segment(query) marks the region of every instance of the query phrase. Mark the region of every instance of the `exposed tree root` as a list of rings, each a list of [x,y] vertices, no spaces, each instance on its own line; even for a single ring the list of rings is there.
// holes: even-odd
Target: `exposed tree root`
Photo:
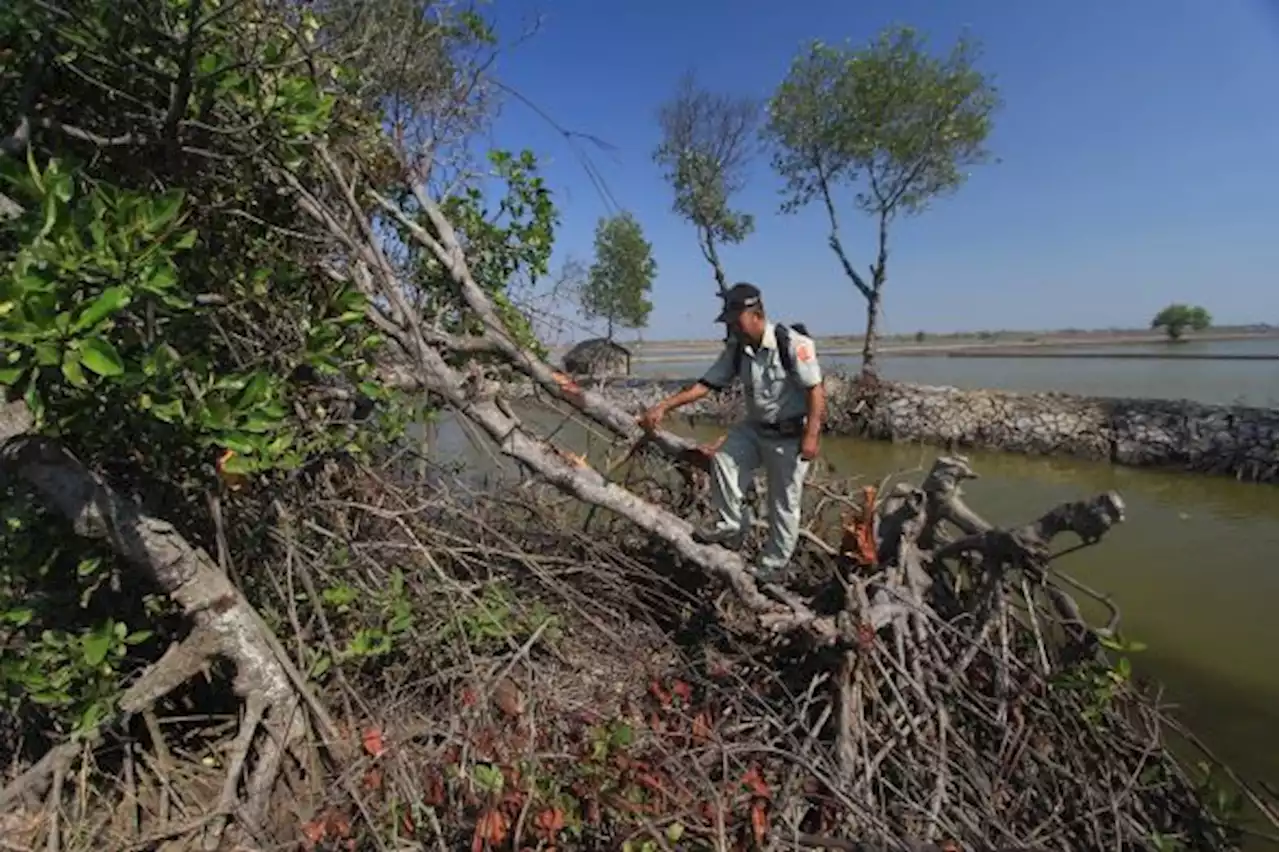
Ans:
[[[259,615],[206,552],[189,544],[170,524],[143,513],[52,441],[27,434],[32,420],[21,402],[8,402],[0,412],[0,456],[6,469],[28,484],[48,506],[63,515],[81,537],[106,540],[122,558],[166,593],[192,622],[190,635],[172,646],[127,689],[118,703],[125,716],[147,712],[159,701],[221,657],[235,665],[234,691],[246,702],[246,711],[218,809],[223,817],[236,810],[240,774],[260,726],[265,731],[247,787],[245,806],[239,813],[251,827],[260,822],[285,752],[303,743],[306,717],[300,712],[299,693],[304,683]],[[0,809],[18,800],[60,793],[57,778],[82,750],[79,742],[59,745],[0,794]],[[316,702],[312,706],[328,740],[336,738],[336,728]],[[224,825],[218,822],[213,832],[215,845]]]

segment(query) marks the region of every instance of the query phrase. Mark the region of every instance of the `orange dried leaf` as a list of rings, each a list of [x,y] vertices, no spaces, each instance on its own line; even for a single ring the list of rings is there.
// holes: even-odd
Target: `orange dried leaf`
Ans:
[[[535,820],[535,825],[544,835],[548,843],[552,842],[556,834],[565,828],[564,812],[558,808],[548,808],[538,814]]]
[[[878,560],[874,536],[874,512],[877,489],[872,486],[862,488],[862,506],[842,526],[841,552],[847,558],[860,565],[869,566],[875,565]]]
[[[700,742],[704,742],[710,739],[711,731],[709,716],[706,710],[702,710],[695,715],[692,724],[692,735],[694,739]]]
[[[745,774],[742,780],[742,784],[755,796],[763,798],[768,798],[772,795],[770,789],[757,767],[753,766]]]
[[[472,852],[482,852],[486,843],[492,846],[498,845],[505,839],[508,823],[504,814],[495,810],[487,810],[479,816],[473,835]]]
[[[371,767],[366,773],[363,780],[364,788],[370,791],[376,791],[382,788],[382,775],[381,770],[376,767]]]
[[[558,387],[566,396],[574,398],[580,398],[582,394],[581,388],[574,380],[564,373],[558,371],[553,373],[553,377]]]
[[[382,755],[385,751],[385,746],[380,728],[376,727],[370,727],[363,732],[362,741],[365,751],[370,755],[376,758]]]
[[[331,810],[326,820],[327,830],[330,835],[336,838],[345,838],[351,835],[351,822],[342,814]]]
[[[230,491],[239,491],[247,482],[247,478],[244,474],[226,471],[226,463],[237,454],[231,449],[226,449],[216,460],[215,467],[219,477]]]
[[[325,822],[318,820],[313,820],[306,823],[300,828],[303,836],[303,848],[309,852],[314,849],[323,840],[327,838],[327,828]]]
[[[752,806],[750,813],[751,822],[753,834],[758,845],[763,845],[765,837],[767,833],[768,825],[767,817],[765,811],[765,806],[763,802],[757,801]]]

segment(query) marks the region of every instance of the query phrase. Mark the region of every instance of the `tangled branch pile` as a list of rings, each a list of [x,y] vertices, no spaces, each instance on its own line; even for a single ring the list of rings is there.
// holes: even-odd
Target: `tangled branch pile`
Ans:
[[[556,215],[531,153],[489,155],[508,195],[486,207],[485,180],[461,144],[484,120],[492,33],[474,11],[428,2],[307,4],[266,0],[15,0],[0,11],[0,116],[13,120],[0,139],[0,369],[4,523],[0,530],[0,735],[13,775],[0,793],[2,842],[18,849],[270,848],[288,842],[313,850],[404,847],[727,848],[744,844],[902,849],[935,844],[1223,848],[1233,836],[1162,745],[1158,711],[1102,653],[1115,636],[1090,628],[1050,567],[1049,542],[1065,531],[1095,542],[1123,511],[1111,494],[1056,509],[1019,530],[992,530],[959,500],[964,460],[942,459],[922,484],[881,494],[837,547],[812,530],[791,588],[758,588],[739,554],[692,540],[699,450],[675,433],[639,434],[633,413],[551,369],[512,288],[546,274]],[[521,488],[477,495],[402,480],[406,425],[423,417],[417,394],[451,412],[527,476]],[[601,432],[621,461],[595,466],[507,399],[513,377]],[[847,505],[848,489],[832,483],[825,499]]]

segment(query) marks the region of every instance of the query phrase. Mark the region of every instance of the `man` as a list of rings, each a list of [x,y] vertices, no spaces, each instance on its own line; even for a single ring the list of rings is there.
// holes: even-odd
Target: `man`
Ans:
[[[755,470],[763,463],[767,474],[769,518],[768,538],[756,565],[757,578],[768,581],[785,568],[798,543],[803,482],[817,451],[825,409],[825,395],[813,341],[807,335],[767,321],[760,290],[749,283],[738,283],[726,293],[724,309],[716,321],[726,323],[731,335],[715,363],[697,383],[655,405],[638,419],[647,432],[656,429],[668,412],[698,400],[713,390],[724,390],[736,379],[743,382],[747,409],[747,420],[733,427],[712,458],[712,500],[718,518],[711,527],[694,533],[697,541],[739,548],[745,535],[743,505],[744,493],[751,485]]]

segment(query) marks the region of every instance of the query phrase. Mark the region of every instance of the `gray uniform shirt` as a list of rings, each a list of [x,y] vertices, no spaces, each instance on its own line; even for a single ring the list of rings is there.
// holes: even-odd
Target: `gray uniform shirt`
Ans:
[[[740,379],[748,390],[746,400],[748,421],[756,423],[777,423],[805,416],[807,409],[807,390],[821,384],[822,376],[813,340],[789,328],[789,337],[795,375],[788,375],[780,358],[774,324],[768,322],[759,348],[745,344],[739,376],[734,374],[734,360],[738,342],[730,340],[700,382],[714,389],[726,389],[736,379]]]

